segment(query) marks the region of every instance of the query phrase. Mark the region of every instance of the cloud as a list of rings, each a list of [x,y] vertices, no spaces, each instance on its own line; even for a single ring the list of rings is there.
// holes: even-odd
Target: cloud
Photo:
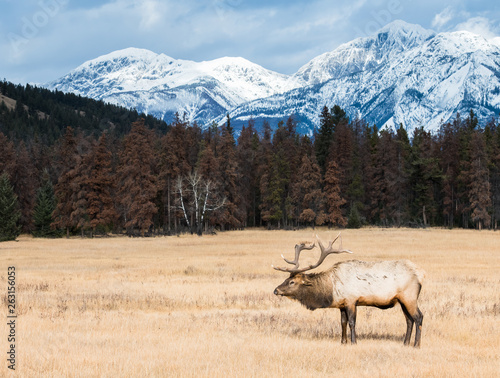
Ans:
[[[141,16],[141,20],[139,25],[141,29],[146,30],[150,30],[155,27],[164,19],[167,9],[166,4],[158,1],[152,0],[149,0],[140,2],[139,7]]]
[[[182,0],[88,0],[81,2],[66,0],[0,0],[2,7],[0,14],[0,51],[4,52],[0,64],[0,73],[11,80],[45,82],[61,76],[85,61],[115,50],[131,47],[144,48],[179,59],[208,60],[224,56],[241,56],[265,67],[283,73],[292,74],[309,60],[355,38],[368,35],[397,18],[426,27],[430,24],[439,31],[449,31],[456,27],[491,36],[498,36],[500,22],[488,20],[500,20],[500,14],[493,0],[487,6],[475,0],[458,0],[448,7],[431,0],[424,0],[419,3],[400,0],[340,0],[333,6],[331,0],[311,0],[306,3],[302,0]],[[22,38],[18,44],[11,41],[14,34]]]
[[[450,22],[454,17],[455,16],[454,11],[451,6],[449,6],[442,11],[434,17],[434,18],[431,25],[432,27],[438,29],[438,30],[443,28],[443,26]]]
[[[455,28],[456,31],[465,30],[477,34],[481,35],[487,39],[492,39],[498,36],[498,28],[488,19],[484,17],[473,17],[457,25]]]

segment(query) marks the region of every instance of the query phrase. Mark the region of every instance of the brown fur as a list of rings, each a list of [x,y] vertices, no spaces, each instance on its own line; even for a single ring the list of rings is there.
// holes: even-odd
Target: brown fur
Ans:
[[[414,322],[416,326],[415,346],[420,346],[421,327],[423,316],[417,304],[418,298],[425,273],[410,261],[404,260],[373,262],[366,262],[355,260],[351,260],[336,264],[326,271],[312,274],[294,273],[275,289],[274,294],[288,297],[297,300],[309,310],[314,310],[318,308],[339,308],[341,312],[342,330],[342,343],[347,343],[346,328],[348,322],[351,330],[351,342],[356,344],[355,330],[356,306],[372,306],[384,309],[392,307],[399,302],[407,321],[407,331],[404,342],[405,346],[409,344]]]

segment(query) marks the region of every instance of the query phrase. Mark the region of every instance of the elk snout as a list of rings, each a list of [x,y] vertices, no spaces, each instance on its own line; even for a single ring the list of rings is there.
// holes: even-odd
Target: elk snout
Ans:
[[[280,288],[276,288],[274,291],[274,295],[283,295],[282,291],[280,290],[278,289]]]

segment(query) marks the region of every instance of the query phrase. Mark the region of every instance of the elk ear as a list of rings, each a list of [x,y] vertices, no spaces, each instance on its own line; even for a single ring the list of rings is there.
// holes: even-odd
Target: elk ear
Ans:
[[[303,279],[302,284],[305,286],[312,286],[313,284],[311,280],[306,276],[304,276]]]

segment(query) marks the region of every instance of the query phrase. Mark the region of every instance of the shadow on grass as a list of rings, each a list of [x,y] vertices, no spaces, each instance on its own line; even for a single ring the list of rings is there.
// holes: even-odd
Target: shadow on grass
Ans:
[[[372,332],[368,333],[356,333],[356,336],[357,340],[387,340],[392,341],[399,342],[403,343],[404,339],[404,336],[386,333],[375,333]]]

